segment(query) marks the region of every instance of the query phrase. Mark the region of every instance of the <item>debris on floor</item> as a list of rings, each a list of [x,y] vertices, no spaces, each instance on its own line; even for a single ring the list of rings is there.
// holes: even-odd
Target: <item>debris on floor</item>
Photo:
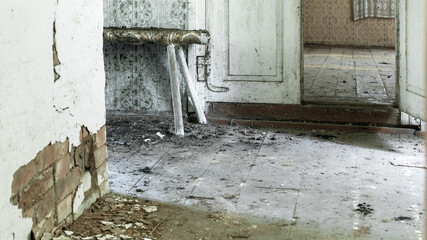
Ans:
[[[171,118],[139,115],[132,116],[110,115],[107,119],[108,166],[110,187],[113,192],[161,203],[157,204],[145,204],[145,207],[156,206],[156,208],[139,209],[146,214],[160,214],[162,221],[158,228],[159,234],[150,237],[161,239],[318,239],[320,236],[329,239],[418,239],[424,235],[424,187],[425,173],[424,138],[411,134],[382,134],[348,133],[336,131],[292,129],[267,129],[236,126],[202,125],[185,122],[186,138],[177,138],[172,134],[173,126]],[[147,144],[144,139],[150,139],[152,143],[161,139],[158,144]],[[101,221],[112,222],[109,218]]]
[[[372,214],[374,213],[374,209],[370,207],[372,206],[371,205],[366,203],[362,203],[358,204],[356,209],[354,210],[363,216],[368,216],[366,215]]]
[[[99,200],[88,210],[77,221],[71,225],[64,227],[63,230],[57,233],[56,240],[63,239],[105,240],[109,239],[113,240],[132,239],[159,239],[160,235],[160,227],[164,221],[161,214],[158,209],[166,210],[168,208],[153,202],[115,194],[109,194]]]

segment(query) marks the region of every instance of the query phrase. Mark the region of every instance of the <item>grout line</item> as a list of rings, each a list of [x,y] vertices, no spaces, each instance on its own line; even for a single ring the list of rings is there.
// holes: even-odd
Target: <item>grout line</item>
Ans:
[[[354,49],[352,49],[352,53],[353,65],[353,70],[355,85],[355,94],[357,99],[359,96],[358,85],[357,68],[356,62],[354,56]]]
[[[203,177],[206,173],[212,164],[213,158],[212,158],[209,163],[208,165],[203,172],[199,177],[199,179],[203,178]],[[197,184],[195,184],[189,194],[189,195],[193,195],[194,192],[197,186]],[[182,205],[183,206],[185,206],[186,202],[187,204],[188,199],[185,199],[185,200]],[[218,146],[218,145],[220,141],[217,141],[216,145]]]
[[[370,48],[369,50],[370,52],[373,60],[376,66],[377,71],[380,78],[383,89],[386,94],[388,100],[392,100],[390,98],[390,93],[388,92],[386,87],[385,86],[385,85],[382,74],[381,75],[380,69],[374,57],[373,58],[373,54]],[[394,69],[395,71],[395,66]]]
[[[250,168],[246,177],[245,182],[243,182],[245,185],[248,180],[250,175],[250,174],[252,170],[255,165],[256,160],[257,160],[262,147],[264,145],[267,138],[267,136],[270,132],[270,130],[267,130],[267,131],[261,144],[260,145],[260,146],[257,152],[251,165],[250,164]]]
[[[319,67],[313,82],[312,83],[309,89],[310,92],[312,88],[313,88],[314,84],[316,81],[318,77],[319,76],[322,69],[326,62],[329,57],[330,54],[332,50],[330,47],[329,50],[328,54],[325,58],[321,65]]]
[[[294,208],[291,223],[289,227],[288,235],[288,239],[290,240],[291,238],[292,227],[293,225],[292,223],[296,221],[295,219],[296,215],[297,208],[301,190],[299,189],[297,193],[297,197],[296,199]]]
[[[172,145],[165,153],[165,154],[161,156],[157,162],[150,168],[150,170],[154,168],[160,161],[164,159],[167,154],[169,154],[170,150],[171,152],[172,147]],[[132,188],[133,188],[144,178],[149,174],[143,174],[143,176],[141,176],[141,178],[137,181],[136,182],[132,187],[131,186],[127,192],[130,192]]]
[[[342,49],[341,59],[340,60],[340,64],[339,66],[337,79],[336,81],[335,92],[334,96],[336,97],[338,93],[338,89],[339,83],[342,73],[343,69],[342,68],[343,57],[344,53]]]

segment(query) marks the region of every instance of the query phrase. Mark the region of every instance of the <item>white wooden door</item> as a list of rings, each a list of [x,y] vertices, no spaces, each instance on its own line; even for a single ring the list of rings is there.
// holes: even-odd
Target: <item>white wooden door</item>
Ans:
[[[426,25],[426,0],[399,0],[398,27],[398,49],[399,95],[398,97],[400,110],[417,118],[425,120],[426,92]]]
[[[205,28],[211,33],[211,47],[210,51],[211,63],[210,81],[212,85],[229,88],[228,92],[215,92],[205,88],[205,100],[209,102],[271,103],[286,104],[299,104],[301,92],[300,88],[301,66],[301,0],[190,0],[189,28]],[[191,20],[193,16],[196,20]]]

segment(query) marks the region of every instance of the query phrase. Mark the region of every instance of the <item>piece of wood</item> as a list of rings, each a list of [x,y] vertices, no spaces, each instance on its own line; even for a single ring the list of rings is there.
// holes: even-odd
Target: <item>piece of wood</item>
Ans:
[[[149,43],[153,43],[162,45],[177,44],[208,44],[210,36],[208,31],[204,30],[187,30],[171,29],[149,28],[104,28],[103,35],[104,41],[111,42],[115,42],[138,45],[143,44]]]
[[[195,108],[199,123],[203,124],[207,124],[207,121],[197,94],[194,83],[187,65],[184,52],[181,46],[177,48],[178,54],[178,63],[179,61],[181,71],[184,77],[185,82],[193,105]]]
[[[174,45],[170,44],[167,48],[169,67],[171,87],[172,98],[173,104],[174,119],[175,129],[175,135],[180,136],[184,136],[184,127],[182,115],[181,99],[179,87],[178,71],[177,66],[176,56],[175,49]]]
[[[379,107],[339,106],[310,105],[292,104],[259,104],[237,103],[222,103],[217,102],[213,103],[209,103],[208,112],[208,118],[238,119],[255,120],[282,121],[316,122],[319,123],[330,123],[341,124],[350,123],[360,125],[369,125],[393,127],[400,126],[400,112],[398,108],[384,107]]]
[[[230,125],[234,126],[236,125],[241,126],[261,128],[286,129],[298,129],[313,130],[340,131],[345,132],[368,133],[398,134],[406,134],[411,135],[420,133],[413,128],[391,127],[367,126],[336,124],[306,122],[275,121],[261,120],[248,120],[236,119],[232,120],[228,119],[212,118],[208,117],[210,123],[222,125]]]

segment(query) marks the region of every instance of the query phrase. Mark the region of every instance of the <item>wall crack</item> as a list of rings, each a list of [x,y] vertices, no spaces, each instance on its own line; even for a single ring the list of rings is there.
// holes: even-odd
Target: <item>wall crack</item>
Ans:
[[[53,24],[53,43],[52,47],[53,55],[53,64],[54,78],[54,82],[56,82],[60,77],[60,75],[57,70],[57,65],[58,67],[61,63],[59,59],[57,50],[56,45],[56,21],[54,21]]]

